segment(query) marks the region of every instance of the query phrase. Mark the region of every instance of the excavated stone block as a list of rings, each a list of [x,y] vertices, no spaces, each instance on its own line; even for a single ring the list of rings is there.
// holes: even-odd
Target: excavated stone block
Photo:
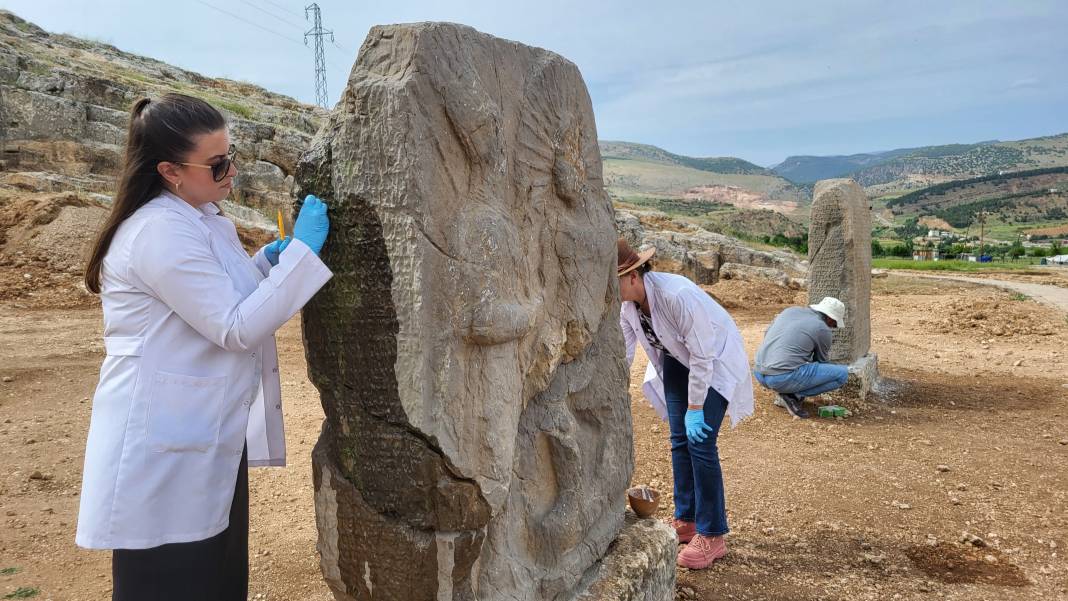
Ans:
[[[849,374],[847,382],[843,389],[844,393],[855,397],[862,401],[867,400],[869,396],[876,394],[879,381],[878,356],[872,352],[853,361],[849,366]]]
[[[576,597],[574,601],[673,601],[675,597],[676,563],[678,548],[678,539],[673,529],[657,519],[640,519],[628,510],[624,528],[606,557],[593,575],[593,579],[587,590]]]

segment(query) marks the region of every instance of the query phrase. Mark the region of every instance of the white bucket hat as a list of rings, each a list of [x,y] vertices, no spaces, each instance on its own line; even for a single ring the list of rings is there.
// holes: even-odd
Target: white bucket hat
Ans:
[[[827,316],[834,320],[837,326],[842,326],[846,310],[844,303],[838,299],[833,297],[825,297],[817,304],[809,305],[810,308]]]

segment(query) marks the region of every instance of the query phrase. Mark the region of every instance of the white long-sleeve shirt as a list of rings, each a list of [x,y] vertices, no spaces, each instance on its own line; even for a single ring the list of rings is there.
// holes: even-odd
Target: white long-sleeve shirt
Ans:
[[[727,412],[733,426],[753,412],[753,389],[748,358],[740,332],[728,313],[706,293],[684,276],[650,271],[643,276],[654,331],[665,349],[677,360],[689,369],[688,404],[702,407],[709,388],[713,388],[729,401]],[[633,302],[623,302],[621,309],[621,325],[625,339],[628,366],[632,364],[635,345],[641,343],[649,359],[643,392],[662,419],[667,419],[666,403],[663,390],[661,352],[649,344],[641,327],[638,309]]]
[[[137,210],[119,228],[103,261],[101,295],[106,353],[94,399],[85,457],[76,542],[85,548],[134,549],[206,539],[225,529],[241,454],[247,440],[249,465],[285,465],[285,452],[277,356],[273,333],[290,318],[330,279],[331,272],[307,245],[293,239],[273,268],[260,251],[253,259],[242,249],[233,224],[211,203],[196,208],[166,192]]]

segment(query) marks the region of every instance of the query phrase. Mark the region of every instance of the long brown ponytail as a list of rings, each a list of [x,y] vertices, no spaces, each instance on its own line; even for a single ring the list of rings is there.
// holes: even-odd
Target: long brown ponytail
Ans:
[[[169,93],[156,100],[142,98],[135,103],[131,112],[123,165],[111,210],[92,247],[85,273],[85,288],[96,294],[100,293],[103,261],[117,230],[134,212],[163,191],[163,181],[157,170],[159,162],[183,160],[194,146],[196,136],[214,132],[226,127],[226,120],[219,111],[203,100],[181,94]]]

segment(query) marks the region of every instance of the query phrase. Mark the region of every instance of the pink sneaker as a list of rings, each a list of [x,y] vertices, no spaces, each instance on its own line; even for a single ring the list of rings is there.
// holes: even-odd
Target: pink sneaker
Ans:
[[[692,538],[691,542],[678,554],[677,565],[691,569],[703,569],[708,567],[716,560],[725,556],[727,552],[724,536],[708,537],[698,534]]]
[[[691,541],[696,534],[696,527],[694,522],[686,521],[673,518],[668,518],[663,521],[675,530],[680,543],[687,543]]]

